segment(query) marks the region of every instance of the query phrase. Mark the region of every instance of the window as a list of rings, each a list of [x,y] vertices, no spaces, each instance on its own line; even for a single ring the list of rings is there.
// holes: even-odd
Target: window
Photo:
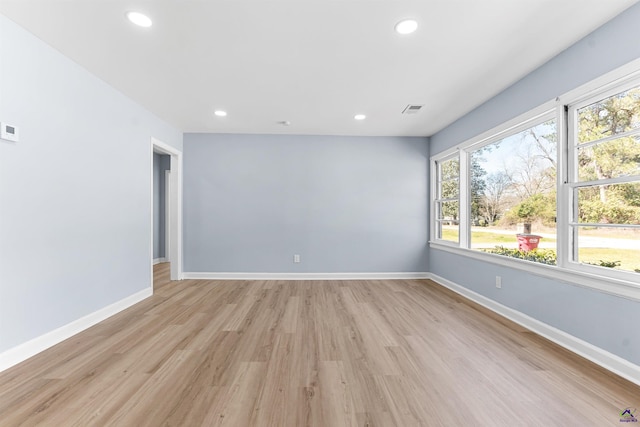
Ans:
[[[435,221],[433,232],[436,241],[484,252],[511,256],[522,255],[519,250],[525,237],[529,246],[536,238],[541,250],[529,253],[527,259],[555,265],[556,256],[557,130],[554,110],[547,108],[545,112],[536,115],[511,127],[507,130],[467,144],[454,154],[449,154],[434,161],[436,184],[434,191]],[[461,183],[469,183],[466,189]]]
[[[436,222],[436,239],[454,242],[459,242],[459,235],[460,221],[459,214],[460,210],[459,191],[459,185],[460,167],[459,158],[456,156],[450,158],[446,158],[441,161],[436,161],[437,175],[436,197],[434,201]]]
[[[530,257],[529,260],[550,263],[556,256],[556,206],[557,134],[556,121],[552,113],[525,124],[520,129],[492,139],[484,145],[469,152],[470,194],[470,248],[494,253],[511,254],[523,246],[540,248],[540,252],[545,252],[539,257]]]
[[[571,194],[569,229],[571,238],[569,258],[571,262],[580,264],[640,273],[640,86],[635,86],[614,90],[614,94],[600,94],[568,108],[570,150],[568,184]]]
[[[602,78],[562,96],[432,158],[433,186],[432,244],[443,250],[450,251],[623,295],[640,298],[640,242],[640,70],[638,61],[632,69],[616,72],[618,80]]]

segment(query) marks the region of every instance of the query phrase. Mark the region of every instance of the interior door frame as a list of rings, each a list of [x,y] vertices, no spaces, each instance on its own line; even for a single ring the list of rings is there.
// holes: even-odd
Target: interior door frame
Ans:
[[[158,153],[170,156],[170,162],[169,187],[168,191],[169,199],[167,204],[169,209],[164,213],[167,219],[166,229],[169,231],[165,238],[169,241],[169,247],[164,247],[167,254],[167,259],[170,263],[170,276],[171,280],[183,280],[183,275],[182,220],[182,152],[152,137],[150,147],[150,156],[151,166],[149,172],[149,176],[151,179],[151,214],[150,227],[151,231],[150,250],[151,277],[153,282],[153,201],[154,194],[153,187],[153,154]]]
[[[162,177],[164,185],[164,198],[165,202],[163,207],[165,216],[164,227],[164,245],[165,251],[164,258],[169,261],[170,255],[171,229],[170,225],[171,211],[171,203],[172,197],[175,197],[175,195],[171,194],[171,169],[165,170],[164,176]]]

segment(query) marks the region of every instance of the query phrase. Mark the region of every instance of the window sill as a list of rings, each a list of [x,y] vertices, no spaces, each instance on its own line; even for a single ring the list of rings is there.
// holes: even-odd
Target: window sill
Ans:
[[[445,243],[430,241],[430,248],[452,253],[458,255],[476,259],[484,262],[529,272],[536,275],[553,279],[569,283],[574,285],[591,289],[632,300],[640,301],[640,283],[636,282],[617,279],[600,275],[583,272],[560,267],[541,264],[500,255],[495,255],[451,245]]]

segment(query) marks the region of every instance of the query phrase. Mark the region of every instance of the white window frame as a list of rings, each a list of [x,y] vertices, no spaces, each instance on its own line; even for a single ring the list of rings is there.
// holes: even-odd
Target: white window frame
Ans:
[[[462,224],[462,200],[461,191],[463,187],[461,181],[462,165],[460,161],[458,149],[453,151],[449,150],[443,155],[438,156],[431,159],[431,193],[432,197],[431,208],[431,224],[430,235],[434,237],[439,243],[452,246],[459,246]],[[441,170],[440,164],[455,159],[459,160],[458,187],[458,198],[454,201],[458,201],[459,213],[458,212],[459,232],[459,238],[458,242],[438,238],[438,223],[441,221],[438,217],[438,205],[444,201],[449,200],[440,198]]]
[[[640,301],[640,274],[571,262],[570,252],[573,248],[573,240],[569,223],[573,210],[573,196],[569,178],[571,155],[571,142],[567,120],[569,107],[581,106],[619,92],[640,79],[640,58],[564,94],[479,135],[431,157],[431,234],[430,247],[436,249],[527,272],[625,298]],[[473,250],[469,248],[470,235],[470,225],[468,216],[470,207],[468,158],[471,151],[515,133],[532,125],[541,118],[550,118],[555,115],[558,133],[557,164],[557,222],[556,226],[557,240],[557,266],[552,266]],[[435,209],[434,198],[436,194],[436,162],[458,155],[460,159],[460,230],[459,245],[453,242],[434,239],[435,233]]]
[[[589,226],[595,226],[603,228],[612,228],[619,227],[640,229],[640,225],[594,224],[574,223],[578,208],[578,202],[574,191],[579,188],[591,187],[599,182],[605,184],[640,182],[640,175],[628,176],[604,180],[588,181],[579,181],[578,176],[577,153],[578,147],[584,145],[576,143],[578,130],[578,110],[592,104],[629,89],[640,86],[640,77],[636,76],[612,83],[605,89],[595,92],[591,91],[585,96],[566,106],[567,118],[567,155],[566,164],[567,170],[566,179],[563,184],[566,188],[563,192],[567,198],[568,211],[565,215],[566,221],[564,221],[567,233],[568,245],[563,248],[564,267],[593,274],[605,274],[610,277],[625,280],[637,280],[638,273],[613,269],[581,263],[576,260],[578,251],[577,236],[580,227]],[[624,137],[625,134],[613,135],[612,139]]]
[[[432,219],[431,236],[433,236],[432,243],[453,245],[462,248],[470,250],[471,230],[470,217],[470,184],[471,180],[469,167],[471,153],[476,150],[548,120],[555,119],[556,100],[545,103],[539,107],[534,109],[480,135],[464,142],[451,149],[431,157],[432,183],[431,193]],[[454,242],[435,239],[436,233],[436,207],[438,188],[438,164],[456,157],[458,155],[460,164],[459,181],[460,185],[459,192],[459,217],[460,221],[459,244]]]
[[[466,201],[466,208],[467,218],[470,216],[471,198],[470,190],[471,180],[470,172],[471,154],[475,151],[494,143],[517,134],[523,131],[541,124],[550,120],[557,120],[555,108],[555,101],[552,101],[531,112],[519,117],[522,121],[516,125],[510,126],[506,129],[476,143],[473,143],[460,150],[463,154],[460,156],[465,158],[465,163]],[[467,220],[464,235],[465,247],[470,249],[471,241],[471,222]]]

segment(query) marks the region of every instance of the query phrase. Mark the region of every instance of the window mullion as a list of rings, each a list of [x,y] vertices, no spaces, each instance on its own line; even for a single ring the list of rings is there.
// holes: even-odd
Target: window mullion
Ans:
[[[569,142],[573,133],[569,128],[570,120],[568,120],[568,109],[559,104],[556,110],[557,114],[557,131],[558,133],[557,162],[558,167],[556,173],[557,184],[556,205],[556,262],[559,267],[565,267],[568,262],[570,250],[569,237],[571,233],[569,225],[571,196],[568,181],[568,175],[573,163],[569,146]]]
[[[594,146],[608,142],[614,141],[622,138],[636,136],[640,134],[640,129],[635,128],[629,131],[623,132],[616,134],[611,135],[603,138],[590,141],[586,142],[581,142],[578,146],[579,149],[586,148]]]
[[[469,153],[465,150],[461,150],[460,153],[459,198],[460,232],[460,236],[459,241],[460,247],[469,248],[470,236],[470,171]]]
[[[458,201],[458,197],[454,197],[452,198],[447,198],[435,199],[434,202],[436,203],[445,202],[449,202]]]
[[[566,250],[567,258],[564,267],[568,266],[569,262],[577,262],[578,258],[578,228],[570,225],[577,222],[578,214],[578,200],[577,193],[574,186],[578,181],[578,113],[576,107],[571,107],[567,109],[567,139],[566,143],[568,160],[567,177],[565,188],[565,201],[563,204],[566,209],[565,219],[567,222],[567,232],[566,236],[567,252]]]
[[[613,228],[618,228],[631,229],[640,228],[640,224],[622,224],[600,223],[593,223],[579,222],[575,222],[570,224],[571,226],[578,227],[590,227]]]
[[[629,175],[613,178],[603,179],[597,180],[576,182],[569,184],[572,188],[578,188],[598,186],[606,185],[619,184],[631,183],[636,182],[640,180],[640,175]]]
[[[439,173],[438,172],[439,167],[439,163],[432,159],[430,163],[430,170],[431,174],[430,179],[431,189],[431,197],[432,201],[429,205],[429,212],[431,219],[430,224],[429,235],[429,239],[434,240],[439,238],[437,227],[437,221],[438,210],[436,206],[435,200],[439,197],[438,192],[439,191],[438,186]]]

